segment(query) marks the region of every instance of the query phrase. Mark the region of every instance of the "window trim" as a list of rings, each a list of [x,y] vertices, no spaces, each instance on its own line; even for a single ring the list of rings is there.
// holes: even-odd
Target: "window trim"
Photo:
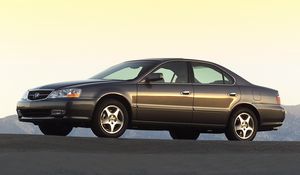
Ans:
[[[198,85],[209,86],[221,86],[219,85],[225,86],[223,85],[228,86],[232,86],[236,85],[236,81],[235,78],[219,67],[215,65],[207,63],[197,62],[192,62],[194,61],[190,62],[191,70],[191,74],[192,74],[191,78],[192,84]],[[222,75],[223,81],[223,84],[203,84],[195,82],[195,80],[193,79],[195,79],[193,67],[194,64],[206,66],[204,67],[208,67],[218,72]],[[224,83],[225,81],[224,82],[225,78],[225,75],[232,80],[232,83],[228,84],[226,84]]]

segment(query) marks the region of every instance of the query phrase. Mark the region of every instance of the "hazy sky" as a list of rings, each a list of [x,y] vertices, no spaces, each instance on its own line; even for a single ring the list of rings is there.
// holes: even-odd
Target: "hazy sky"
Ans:
[[[278,89],[284,104],[300,104],[300,60],[300,1],[296,0],[209,0],[148,0],[94,0],[48,0],[17,0],[0,0],[0,76],[1,82],[0,91],[0,116],[6,116],[15,113],[15,106],[17,101],[27,89],[50,83],[71,80],[86,79],[113,64],[132,59],[159,57],[177,57],[194,58],[212,61],[223,65],[234,71],[253,83]]]

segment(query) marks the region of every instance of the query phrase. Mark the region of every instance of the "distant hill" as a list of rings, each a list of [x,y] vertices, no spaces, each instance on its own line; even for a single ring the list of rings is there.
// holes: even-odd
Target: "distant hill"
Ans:
[[[300,128],[300,105],[295,106],[284,106],[287,111],[286,119],[282,127],[280,127],[278,131],[261,132],[257,134],[256,140],[277,141],[300,141],[300,133],[298,128]],[[13,115],[0,119],[0,133],[26,134],[41,134],[38,127],[30,123],[19,122],[16,115]],[[124,134],[123,138],[135,138],[156,139],[171,139],[167,131],[141,131],[129,130]],[[95,137],[93,133],[89,129],[83,128],[76,128],[71,132],[71,136],[91,137]],[[223,134],[202,134],[199,139],[208,140],[222,140],[226,139]]]

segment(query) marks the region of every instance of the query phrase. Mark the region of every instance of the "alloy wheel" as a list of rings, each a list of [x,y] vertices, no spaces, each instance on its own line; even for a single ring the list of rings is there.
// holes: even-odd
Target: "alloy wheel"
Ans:
[[[103,130],[109,134],[115,134],[119,132],[122,128],[124,124],[124,115],[121,109],[117,106],[113,105],[108,105],[110,106],[105,107],[101,113],[100,118],[100,123]]]
[[[253,118],[250,114],[246,113],[240,113],[236,118],[234,122],[234,130],[237,135],[242,139],[245,140],[249,138],[253,135],[254,131],[255,124]]]

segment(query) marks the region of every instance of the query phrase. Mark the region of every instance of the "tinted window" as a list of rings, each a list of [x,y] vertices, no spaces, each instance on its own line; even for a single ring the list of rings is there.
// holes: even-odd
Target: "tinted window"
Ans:
[[[158,73],[162,74],[163,78],[163,80],[156,82],[163,83],[188,83],[188,72],[187,63],[185,62],[171,62],[164,64],[155,71],[152,73]]]
[[[193,66],[194,77],[194,81],[195,83],[206,84],[233,84],[233,82],[232,78],[220,71],[218,69],[211,66],[208,66],[203,64],[193,63],[192,68]]]
[[[91,78],[93,79],[112,80],[131,80],[135,79],[143,74],[148,71],[156,65],[159,63],[155,61],[130,61],[132,62],[127,62],[119,64],[110,68],[103,72]]]

